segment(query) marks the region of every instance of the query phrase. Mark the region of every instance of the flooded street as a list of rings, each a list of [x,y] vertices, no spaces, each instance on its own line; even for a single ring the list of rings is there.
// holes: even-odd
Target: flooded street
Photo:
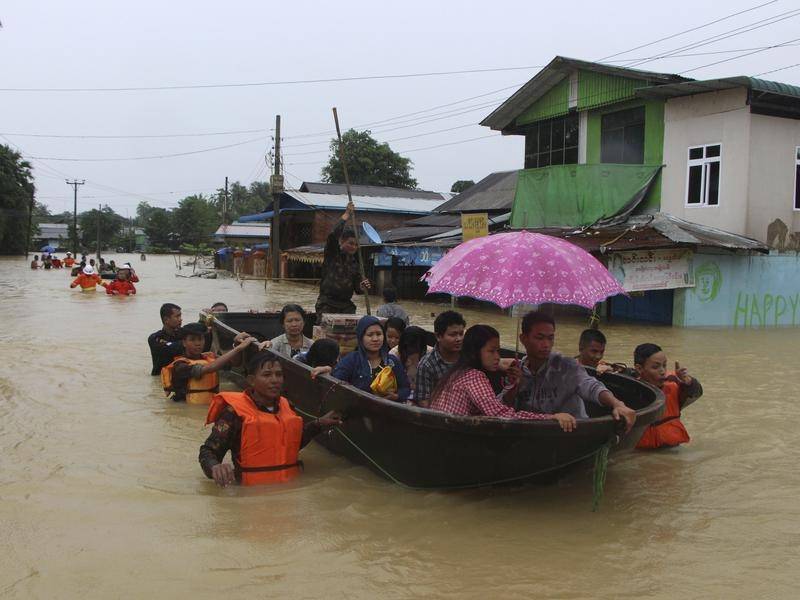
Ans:
[[[706,395],[686,412],[683,420],[694,441],[679,449],[612,457],[601,511],[591,513],[591,472],[580,468],[554,485],[450,492],[421,492],[402,489],[311,444],[303,453],[306,473],[290,486],[221,490],[203,476],[196,457],[204,437],[204,409],[166,401],[158,378],[151,377],[146,335],[160,328],[158,307],[167,300],[182,306],[185,324],[217,300],[235,310],[278,308],[288,300],[313,308],[317,290],[304,285],[244,282],[177,277],[173,256],[106,256],[120,262],[131,260],[141,279],[136,297],[120,298],[69,290],[65,271],[30,271],[24,258],[0,258],[0,301],[3,307],[0,386],[0,522],[2,526],[0,596],[16,598],[264,597],[331,598],[532,598],[793,598],[800,561],[800,476],[797,465],[798,330],[697,330],[623,325],[602,326],[610,341],[606,359],[630,363],[633,346],[646,340],[662,344],[671,363],[677,359],[702,381]],[[464,310],[468,324],[485,321],[500,328],[504,345],[513,345],[515,319]],[[582,322],[558,326],[556,349],[574,355]],[[440,305],[404,302],[415,323],[429,327]]]

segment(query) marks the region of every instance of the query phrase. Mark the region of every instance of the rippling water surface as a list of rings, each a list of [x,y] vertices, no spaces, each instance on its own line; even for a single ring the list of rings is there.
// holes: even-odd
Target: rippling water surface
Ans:
[[[118,262],[132,260],[142,279],[134,299],[71,291],[65,271],[31,271],[22,259],[0,259],[0,365],[0,574],[0,596],[27,598],[193,597],[390,598],[432,597],[579,598],[795,598],[800,555],[800,477],[797,465],[798,430],[796,422],[800,375],[797,330],[743,331],[608,325],[609,359],[629,362],[633,345],[654,340],[701,379],[707,394],[684,415],[693,443],[679,449],[613,457],[600,512],[591,513],[591,473],[582,469],[551,485],[447,493],[406,491],[313,445],[304,450],[306,473],[296,483],[282,487],[220,490],[204,477],[196,460],[204,436],[203,409],[166,402],[156,378],[151,378],[146,336],[160,327],[158,307],[167,300],[182,305],[186,321],[219,299],[235,310],[275,308],[290,300],[312,307],[316,291],[300,284],[270,284],[177,277],[173,257],[110,256]],[[469,323],[490,322],[512,343],[515,320],[464,310]],[[559,324],[556,345],[564,353],[573,353],[582,322]],[[437,304],[405,303],[417,324],[430,325]]]

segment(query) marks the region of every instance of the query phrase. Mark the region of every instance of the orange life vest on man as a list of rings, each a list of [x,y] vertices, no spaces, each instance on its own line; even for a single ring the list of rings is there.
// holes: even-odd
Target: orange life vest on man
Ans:
[[[74,280],[73,284],[81,287],[82,291],[96,291],[96,285],[101,284],[102,280],[98,274],[87,275],[81,272]]]
[[[64,267],[65,266],[68,268],[72,268],[75,263],[75,259],[71,257],[68,257],[63,260]]]
[[[213,397],[219,388],[219,378],[217,372],[203,374],[202,378],[188,378],[186,385],[186,403],[191,404],[210,404]],[[216,358],[213,352],[203,353],[201,359],[190,359],[183,356],[178,356],[168,365],[162,368],[161,373],[162,386],[169,397],[176,392],[173,382],[174,368],[177,363],[185,363],[192,366],[197,364],[206,365],[212,363]]]
[[[673,381],[666,381],[662,388],[665,398],[665,410],[661,419],[647,428],[636,446],[637,449],[653,449],[666,446],[671,447],[689,442],[690,438],[686,429],[680,420],[680,385]]]
[[[242,392],[224,392],[214,396],[208,414],[206,424],[214,423],[226,406],[230,406],[242,420],[241,443],[236,467],[241,472],[241,485],[255,485],[287,482],[298,475],[302,464],[298,459],[303,433],[303,420],[294,411],[286,398],[280,396],[277,412],[271,413],[260,410],[249,396]]]

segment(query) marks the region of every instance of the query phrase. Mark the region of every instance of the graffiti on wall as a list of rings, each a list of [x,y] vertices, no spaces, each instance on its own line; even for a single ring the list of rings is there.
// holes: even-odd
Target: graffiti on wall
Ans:
[[[782,326],[795,326],[800,325],[800,293],[790,295],[766,293],[762,294],[750,293],[739,291],[737,297],[733,320],[734,327],[759,327]]]

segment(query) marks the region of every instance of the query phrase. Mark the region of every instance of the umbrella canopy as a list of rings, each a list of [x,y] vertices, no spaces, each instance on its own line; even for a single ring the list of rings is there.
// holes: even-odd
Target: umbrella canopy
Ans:
[[[42,252],[51,253],[56,251],[56,248],[50,245],[45,245],[47,246],[43,246],[40,250]]]
[[[447,293],[457,296],[466,296],[491,302],[503,308],[522,303],[531,304],[551,303],[580,305],[589,308],[611,296],[625,293],[621,285],[596,258],[582,249],[560,238],[524,231],[518,231],[477,238],[461,244],[449,252],[422,277],[429,285],[428,293]]]

